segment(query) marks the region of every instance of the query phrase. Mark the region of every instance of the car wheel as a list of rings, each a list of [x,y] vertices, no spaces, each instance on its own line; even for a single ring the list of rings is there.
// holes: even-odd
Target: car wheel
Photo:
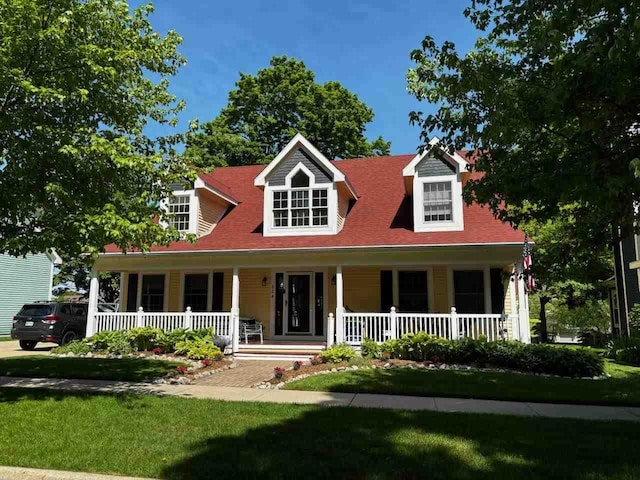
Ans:
[[[21,349],[25,350],[30,351],[34,350],[38,342],[37,341],[25,340],[20,340],[19,343]]]
[[[75,331],[70,330],[66,332],[65,332],[61,340],[61,345],[65,345],[77,339],[77,335]]]

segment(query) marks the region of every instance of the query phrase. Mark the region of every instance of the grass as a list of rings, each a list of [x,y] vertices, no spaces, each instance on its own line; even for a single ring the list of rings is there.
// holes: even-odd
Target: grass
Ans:
[[[9,336],[0,336],[0,342],[11,341],[12,341],[12,338]]]
[[[285,388],[293,390],[308,390],[338,392],[353,392],[489,399],[500,400],[609,405],[640,406],[640,368],[606,361],[606,371],[612,378],[601,380],[593,380],[527,375],[512,373],[442,370],[418,370],[404,369],[384,370],[380,369],[339,372],[331,374],[313,376],[287,384]]]
[[[95,379],[126,381],[146,381],[166,374],[174,370],[181,363],[162,360],[150,360],[135,358],[109,359],[101,358],[72,358],[37,355],[21,357],[0,358],[0,376],[48,378]]]
[[[323,407],[299,405],[233,402],[165,397],[68,393],[41,390],[0,389],[0,464],[29,467],[74,470],[171,479],[202,479],[231,476],[235,478],[384,478],[477,479],[559,479],[622,480],[640,478],[640,464],[637,460],[639,441],[636,423],[548,419],[488,415]]]

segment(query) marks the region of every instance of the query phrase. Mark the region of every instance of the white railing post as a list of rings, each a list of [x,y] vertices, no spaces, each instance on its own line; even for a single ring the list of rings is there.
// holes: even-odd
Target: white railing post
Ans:
[[[239,350],[240,335],[239,326],[239,290],[240,286],[239,275],[239,269],[236,267],[233,268],[232,291],[231,320],[232,332],[232,349],[233,353],[237,353]]]
[[[344,308],[344,288],[343,281],[342,266],[338,265],[336,268],[336,335],[336,342],[339,344],[344,343],[345,339]]]
[[[186,308],[184,320],[184,327],[186,330],[190,330],[193,328],[192,319],[192,311],[190,306],[187,306]]]
[[[88,308],[86,331],[85,336],[88,338],[94,335],[97,330],[97,321],[96,317],[99,294],[99,273],[94,267],[91,271],[91,275],[89,291]]]
[[[333,313],[329,313],[328,317],[327,330],[327,348],[331,347],[334,343],[335,329],[335,320],[334,315]]]
[[[136,314],[136,327],[143,327],[144,325],[144,321],[143,314],[144,316],[144,311],[142,306],[140,306],[137,311]]]
[[[398,337],[397,332],[397,319],[396,308],[395,306],[391,306],[390,313],[390,337],[391,339],[395,339]]]
[[[450,335],[452,340],[455,340],[459,338],[459,320],[457,312],[455,307],[451,307],[450,322],[450,328],[451,330]]]

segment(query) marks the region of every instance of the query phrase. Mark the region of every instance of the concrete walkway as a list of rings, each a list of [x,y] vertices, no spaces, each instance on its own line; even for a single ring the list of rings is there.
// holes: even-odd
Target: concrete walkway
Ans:
[[[0,480],[151,480],[147,478],[116,476],[79,472],[75,472],[52,470],[17,467],[10,467],[0,466]]]
[[[0,358],[12,357],[27,356],[49,354],[51,349],[55,347],[56,345],[52,343],[38,343],[35,350],[31,351],[25,351],[20,348],[18,341],[0,341]]]
[[[43,379],[0,377],[0,387],[41,388],[69,391],[84,391],[104,393],[132,393],[179,396],[189,398],[200,398],[230,401],[253,401],[279,403],[306,404],[326,406],[399,409],[406,410],[423,410],[443,412],[484,413],[553,418],[572,418],[594,420],[609,420],[640,421],[640,407],[623,407],[555,404],[432,397],[419,397],[394,395],[317,392],[212,386],[208,385],[164,385],[96,380]]]

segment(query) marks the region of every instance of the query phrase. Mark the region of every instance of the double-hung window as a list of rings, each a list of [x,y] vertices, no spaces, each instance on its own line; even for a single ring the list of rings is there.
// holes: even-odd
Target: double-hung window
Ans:
[[[304,172],[299,172],[293,177],[290,189],[273,191],[273,224],[274,228],[291,227],[328,226],[328,190],[324,188],[310,188],[309,179]]]
[[[452,183],[448,181],[432,182],[424,183],[424,220],[426,223],[445,222],[451,222],[453,219]]]
[[[168,213],[170,214],[169,225],[181,232],[185,232],[189,231],[190,223],[190,199],[189,195],[173,195],[169,198],[168,207]]]

